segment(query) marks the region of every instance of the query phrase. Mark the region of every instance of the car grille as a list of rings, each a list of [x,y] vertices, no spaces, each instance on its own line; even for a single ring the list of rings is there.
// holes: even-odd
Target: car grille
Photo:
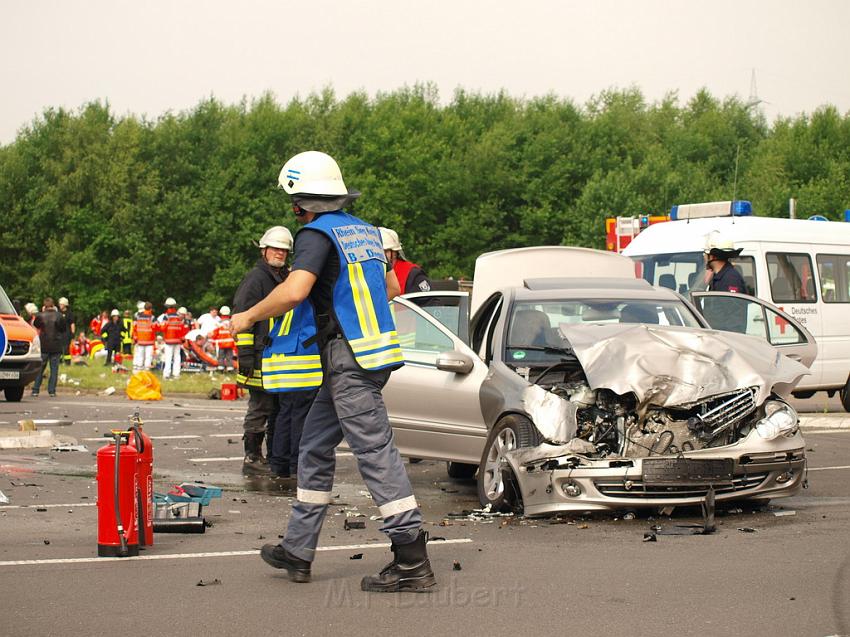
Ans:
[[[709,410],[697,417],[701,423],[704,430],[715,434],[738,423],[755,410],[755,394],[753,389],[747,389],[735,394],[715,398],[705,404]]]
[[[646,488],[640,478],[630,480],[604,480],[594,481],[594,485],[601,494],[607,497],[643,499],[648,498],[693,498],[704,497],[709,489],[708,485],[654,485]],[[714,490],[717,495],[736,492],[754,488],[762,484],[769,474],[765,472],[734,476],[730,484],[729,482],[714,485]],[[627,481],[631,483],[630,488],[626,488]]]
[[[17,356],[26,355],[29,351],[30,346],[29,342],[25,341],[15,340],[10,340],[7,347],[6,355]]]

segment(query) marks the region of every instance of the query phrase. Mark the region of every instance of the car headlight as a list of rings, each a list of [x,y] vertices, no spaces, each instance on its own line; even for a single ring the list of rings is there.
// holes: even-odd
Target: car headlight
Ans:
[[[789,404],[779,401],[767,401],[765,404],[765,417],[756,424],[756,430],[761,438],[768,440],[772,440],[780,436],[794,433],[798,427],[798,418],[797,413]]]
[[[29,353],[32,354],[36,354],[40,355],[41,353],[40,337],[37,335],[35,335],[31,343]]]

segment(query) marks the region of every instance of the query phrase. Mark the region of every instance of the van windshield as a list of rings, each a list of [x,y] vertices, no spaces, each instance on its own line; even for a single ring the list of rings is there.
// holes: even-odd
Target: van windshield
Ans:
[[[0,314],[13,315],[18,315],[13,305],[6,294],[1,285],[0,287]]]
[[[663,254],[634,256],[630,257],[635,261],[637,274],[655,286],[666,287],[683,295],[708,290],[703,252],[681,252]],[[746,293],[755,297],[757,289],[754,258],[750,256],[742,256],[731,260],[732,265],[739,271],[747,287]]]

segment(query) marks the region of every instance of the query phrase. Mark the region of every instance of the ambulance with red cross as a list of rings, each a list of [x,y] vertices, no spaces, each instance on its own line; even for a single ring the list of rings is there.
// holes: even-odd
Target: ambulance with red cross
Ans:
[[[731,262],[743,277],[749,295],[773,304],[798,321],[813,335],[818,345],[818,355],[811,368],[811,375],[803,379],[794,392],[797,397],[809,397],[817,391],[826,391],[831,396],[838,393],[846,410],[850,411],[850,223],[817,219],[786,219],[753,216],[750,201],[729,201],[673,206],[668,222],[650,225],[633,238],[622,253],[635,261],[637,274],[652,284],[670,288],[691,299],[700,308],[704,304],[701,295],[708,287],[703,255],[708,236],[719,236],[744,250]],[[762,337],[775,344],[792,342],[802,336],[779,315],[755,302],[747,307],[746,333]],[[850,210],[844,218],[850,222]]]

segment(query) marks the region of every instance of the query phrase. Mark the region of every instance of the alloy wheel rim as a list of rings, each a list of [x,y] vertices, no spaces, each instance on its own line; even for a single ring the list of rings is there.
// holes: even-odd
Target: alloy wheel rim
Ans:
[[[506,453],[516,448],[516,434],[511,428],[506,428],[499,432],[488,450],[484,471],[484,482],[485,492],[489,500],[494,500],[503,495],[505,488],[505,482],[502,475],[503,466],[507,462]]]

